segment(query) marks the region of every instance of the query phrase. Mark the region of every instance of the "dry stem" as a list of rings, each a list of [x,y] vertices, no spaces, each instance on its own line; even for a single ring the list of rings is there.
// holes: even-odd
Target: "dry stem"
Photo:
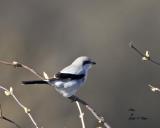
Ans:
[[[111,128],[105,120],[104,117],[98,115],[94,109],[92,108],[94,107],[92,107],[85,101],[74,95],[68,98],[72,101],[77,101],[86,107],[98,121],[100,123],[104,125],[104,127],[109,128]]]
[[[80,105],[78,101],[76,101],[77,106],[79,111],[79,117],[81,120],[82,128],[85,128],[84,117],[83,119],[84,115],[84,114],[81,109]]]
[[[145,54],[141,52],[138,48],[134,46],[133,42],[130,42],[129,45],[129,47],[133,49],[135,51],[141,56],[143,61],[150,61],[150,62],[155,64],[159,66],[160,66],[160,63],[154,60],[150,57],[149,51],[146,51]],[[152,92],[160,92],[160,89],[151,85],[152,84],[147,85],[149,86]]]
[[[38,128],[38,125],[37,124],[30,113],[30,109],[29,109],[22,104],[17,98],[14,94],[13,92],[13,88],[11,87],[10,86],[10,90],[9,90],[4,87],[0,85],[0,89],[3,90],[6,96],[12,96],[13,98],[16,102],[24,111],[28,116],[36,128]]]
[[[144,53],[141,52],[138,48],[134,46],[133,42],[130,42],[129,45],[129,47],[133,49],[135,51],[141,56],[143,61],[150,61],[150,62],[155,64],[159,66],[160,66],[160,63],[154,60],[150,57],[149,51],[147,51]]]

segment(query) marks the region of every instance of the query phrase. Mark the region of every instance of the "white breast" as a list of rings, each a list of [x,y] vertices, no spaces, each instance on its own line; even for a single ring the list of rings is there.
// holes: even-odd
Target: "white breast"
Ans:
[[[75,94],[77,91],[81,86],[82,85],[84,84],[84,79],[80,80],[73,80],[65,82],[61,81],[55,81],[54,83],[56,91],[57,91],[65,97],[69,97],[73,95],[75,95]]]

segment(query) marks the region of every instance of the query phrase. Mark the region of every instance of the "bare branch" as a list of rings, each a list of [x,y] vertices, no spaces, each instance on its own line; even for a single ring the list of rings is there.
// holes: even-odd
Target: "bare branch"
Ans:
[[[84,114],[81,109],[80,105],[78,101],[76,101],[77,106],[79,111],[79,115],[80,113],[79,117],[81,120],[82,128],[85,128],[84,117],[83,119],[84,115]]]
[[[149,51],[146,51],[144,55],[138,48],[136,48],[133,44],[133,42],[130,42],[129,45],[129,47],[136,51],[142,58],[143,61],[150,61],[150,62],[155,64],[159,66],[160,66],[160,63],[154,60],[150,57]],[[160,89],[151,85],[152,84],[147,85],[149,86],[152,92],[160,92]]]
[[[0,63],[7,65],[13,66],[15,68],[23,68],[29,71],[40,79],[47,82],[49,85],[53,85],[48,81],[49,78],[47,74],[48,73],[43,72],[43,76],[45,77],[40,76],[42,75],[40,74],[33,69],[34,68],[28,67],[28,66],[18,62],[17,61],[9,62],[1,60],[0,59]]]
[[[147,85],[149,86],[152,92],[160,92],[160,89],[151,85],[152,84]]]
[[[107,123],[104,118],[104,117],[98,115],[92,107],[85,101],[76,96],[72,95],[74,96],[69,97],[68,100],[69,98],[72,102],[77,101],[86,107],[98,121],[98,122],[102,124],[107,128],[111,128]]]
[[[160,62],[158,62],[154,60],[150,57],[149,51],[146,51],[145,54],[143,53],[137,48],[133,45],[133,42],[130,42],[129,45],[129,47],[136,51],[142,58],[143,61],[150,61],[150,62],[155,64],[159,66],[160,66]]]
[[[17,98],[14,94],[13,92],[13,88],[11,86],[9,90],[4,87],[0,85],[0,89],[3,90],[6,96],[12,96],[13,98],[16,102],[24,111],[28,116],[36,128],[39,128],[37,124],[30,113],[31,110],[24,106]],[[4,119],[10,122],[15,123],[9,119],[5,117],[2,119]],[[1,114],[2,116],[2,111]]]
[[[35,75],[39,78],[43,80],[45,80],[42,76],[33,69],[23,64],[16,61],[10,62],[5,61],[1,60],[0,59],[0,63],[12,66],[16,68],[23,68],[29,71]]]

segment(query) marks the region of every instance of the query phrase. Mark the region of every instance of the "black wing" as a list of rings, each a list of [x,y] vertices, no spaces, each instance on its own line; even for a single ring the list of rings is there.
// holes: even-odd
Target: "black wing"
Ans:
[[[60,80],[69,80],[67,79],[72,80],[78,80],[84,78],[85,74],[78,74],[80,75],[76,74],[64,73],[57,72],[59,73],[55,74],[55,79]]]

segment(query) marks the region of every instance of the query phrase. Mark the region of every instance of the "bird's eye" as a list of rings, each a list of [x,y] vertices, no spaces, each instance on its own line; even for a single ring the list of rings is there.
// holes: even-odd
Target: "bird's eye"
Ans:
[[[85,62],[84,60],[83,65],[90,64],[92,62],[88,60],[86,61]]]

